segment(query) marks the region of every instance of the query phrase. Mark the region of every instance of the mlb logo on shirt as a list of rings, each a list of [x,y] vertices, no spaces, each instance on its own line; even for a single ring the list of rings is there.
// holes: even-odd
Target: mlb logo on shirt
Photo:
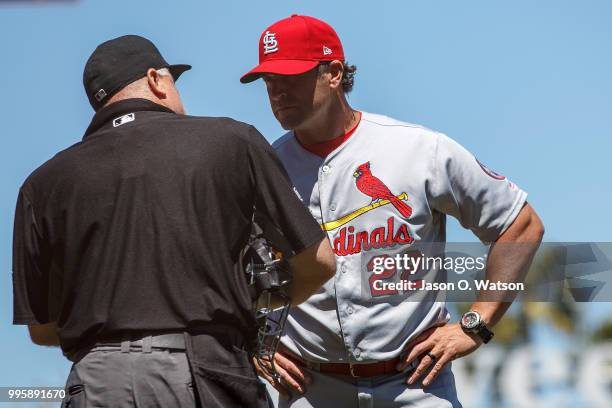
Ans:
[[[123,125],[123,124],[131,122],[135,120],[135,116],[134,113],[130,113],[123,116],[114,119],[113,122],[113,127],[117,127]]]

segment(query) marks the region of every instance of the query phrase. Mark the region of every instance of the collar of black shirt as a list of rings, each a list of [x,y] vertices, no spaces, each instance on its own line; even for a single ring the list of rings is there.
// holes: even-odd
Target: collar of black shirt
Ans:
[[[111,120],[118,117],[131,112],[144,111],[156,111],[174,113],[172,110],[146,99],[133,98],[135,99],[128,99],[113,103],[99,110],[94,116],[84,135],[83,140],[84,140]]]

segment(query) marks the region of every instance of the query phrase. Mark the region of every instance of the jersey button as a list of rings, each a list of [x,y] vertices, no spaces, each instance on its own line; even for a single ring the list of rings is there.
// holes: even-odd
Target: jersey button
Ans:
[[[333,211],[337,210],[336,209],[336,204],[334,203],[333,202],[330,206],[330,210]]]
[[[357,358],[358,360],[361,354],[361,350],[358,348],[357,347],[354,351],[354,354]]]
[[[350,315],[354,313],[354,309],[353,308],[349,306],[347,309],[347,313]]]
[[[330,167],[328,165],[324,165],[322,168],[322,170],[324,173],[328,173],[330,171]]]
[[[340,269],[342,273],[346,273],[347,268],[346,267],[344,264],[342,265],[341,265]]]

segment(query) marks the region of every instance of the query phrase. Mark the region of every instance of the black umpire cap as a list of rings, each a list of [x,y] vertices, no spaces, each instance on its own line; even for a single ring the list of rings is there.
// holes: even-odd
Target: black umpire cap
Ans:
[[[176,81],[182,73],[190,69],[190,65],[181,64],[177,65],[169,65],[154,44],[148,39],[135,35],[126,35],[105,42],[99,45],[89,58],[85,66],[83,77],[83,83],[90,103],[97,112],[113,95],[132,82],[145,76],[149,68],[157,69],[168,68],[174,79]]]

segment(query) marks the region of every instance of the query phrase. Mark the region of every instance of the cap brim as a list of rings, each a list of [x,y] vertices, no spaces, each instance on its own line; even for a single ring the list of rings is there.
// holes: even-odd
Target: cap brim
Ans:
[[[296,75],[304,73],[313,69],[320,63],[320,61],[304,60],[269,60],[260,64],[239,79],[241,83],[248,83],[257,80],[261,75],[266,73],[282,75]]]
[[[183,64],[178,64],[176,65],[170,65],[169,64],[168,69],[173,77],[174,81],[178,80],[178,79],[181,75],[183,73],[186,71],[191,69],[192,67],[191,65]]]

